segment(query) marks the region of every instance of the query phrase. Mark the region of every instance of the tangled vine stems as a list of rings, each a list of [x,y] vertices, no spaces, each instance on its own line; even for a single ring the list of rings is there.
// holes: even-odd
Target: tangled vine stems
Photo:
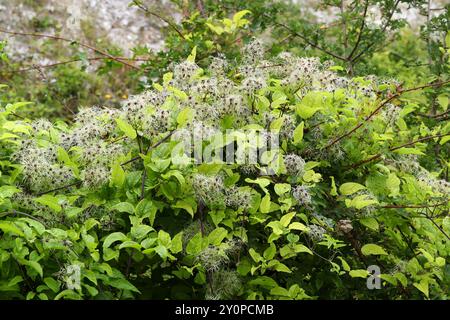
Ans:
[[[77,44],[82,47],[86,48],[96,53],[106,57],[136,70],[140,70],[140,68],[126,61],[132,59],[117,57],[112,55],[107,52],[92,46],[88,44],[71,39],[59,36],[35,33],[23,32],[11,31],[0,29],[0,33],[9,34],[15,36],[28,36],[42,38],[46,38],[68,42],[72,44]]]
[[[430,87],[440,87],[450,83],[450,80],[438,82],[430,82],[430,83],[415,87],[404,89],[397,87],[397,92],[386,99],[374,110],[361,122],[344,134],[336,138],[326,145],[323,149],[327,149],[331,147],[343,139],[349,136],[363,126],[368,122],[387,104],[393,100],[399,97],[403,94],[409,92],[420,90]]]

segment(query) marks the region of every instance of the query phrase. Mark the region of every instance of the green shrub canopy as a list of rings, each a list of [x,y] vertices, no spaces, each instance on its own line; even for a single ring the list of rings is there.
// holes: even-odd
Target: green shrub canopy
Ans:
[[[195,50],[150,90],[125,100],[121,109],[93,107],[80,110],[73,123],[22,120],[13,117],[17,109],[26,107],[23,103],[9,104],[0,114],[2,145],[2,169],[0,237],[0,297],[92,299],[139,298],[278,299],[349,298],[415,298],[422,297],[445,298],[448,294],[448,269],[446,282],[445,261],[449,255],[450,220],[447,216],[449,183],[422,167],[420,160],[427,157],[427,142],[434,141],[443,146],[449,139],[450,125],[443,123],[430,130],[411,116],[422,88],[403,88],[394,80],[372,76],[349,78],[340,75],[341,68],[315,58],[301,57],[285,52],[267,60],[261,40],[255,40],[244,46],[239,60],[229,61],[223,56],[210,57],[209,67],[203,70],[195,62]],[[221,161],[229,146],[233,146],[233,161]],[[370,283],[379,279],[384,290],[370,290]],[[376,279],[369,277],[368,266],[380,271]],[[205,149],[223,157],[204,158]],[[435,82],[424,87],[443,85]]]

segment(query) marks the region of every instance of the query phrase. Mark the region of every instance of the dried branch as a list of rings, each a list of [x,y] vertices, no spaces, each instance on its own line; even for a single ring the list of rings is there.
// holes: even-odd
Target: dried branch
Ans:
[[[90,61],[102,60],[111,59],[108,57],[89,57],[91,58],[81,59],[82,58],[58,62],[50,64],[42,65],[33,65],[29,67],[23,69],[13,70],[14,73],[22,72],[26,72],[32,70],[44,68],[48,68],[55,67],[61,65],[73,63],[78,62],[85,60]],[[137,61],[149,61],[149,59],[139,58],[138,58],[115,57],[120,60]]]
[[[141,70],[139,68],[118,57],[112,55],[107,52],[87,44],[71,39],[65,38],[60,36],[43,34],[23,32],[8,31],[6,30],[0,29],[0,33],[10,34],[16,36],[28,36],[42,38],[46,38],[63,41],[68,42],[72,44],[75,43],[82,47],[86,48],[101,55],[137,70]]]

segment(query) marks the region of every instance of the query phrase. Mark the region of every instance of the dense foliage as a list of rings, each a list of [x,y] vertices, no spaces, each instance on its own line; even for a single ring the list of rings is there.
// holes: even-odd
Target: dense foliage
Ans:
[[[348,31],[347,46],[322,43],[327,35],[319,33],[315,43],[303,52],[295,41],[282,44],[251,35],[269,28],[271,15],[290,15],[283,5],[255,1],[249,9],[240,11],[247,1],[220,1],[224,6],[214,6],[214,1],[205,1],[204,6],[177,25],[168,23],[167,51],[161,51],[129,74],[132,79],[145,73],[150,81],[118,105],[81,107],[72,119],[29,118],[31,103],[11,101],[11,87],[1,86],[0,135],[1,148],[0,207],[0,298],[41,299],[390,299],[448,299],[450,272],[450,236],[448,163],[450,128],[447,118],[449,36],[419,48],[410,44],[417,39],[405,30],[401,42],[392,44],[390,50],[400,55],[414,49],[422,56],[430,48],[429,65],[412,69],[391,55],[372,49],[372,41],[383,41],[383,31],[363,28]],[[304,34],[312,31],[307,22],[299,24],[291,17],[286,25],[272,25],[275,37],[287,31]],[[330,51],[341,57],[370,45],[360,62],[340,59],[326,53],[317,57],[309,54]],[[344,17],[363,24],[369,0]],[[381,289],[370,289],[372,267],[380,269]],[[84,87],[80,77],[68,67],[65,81]],[[107,75],[124,62],[111,59]],[[366,70],[374,70],[378,75],[363,75]],[[150,12],[140,0],[133,3]],[[396,8],[386,1],[387,13]],[[223,14],[228,10],[235,12],[228,18]],[[435,21],[435,28],[446,28]]]

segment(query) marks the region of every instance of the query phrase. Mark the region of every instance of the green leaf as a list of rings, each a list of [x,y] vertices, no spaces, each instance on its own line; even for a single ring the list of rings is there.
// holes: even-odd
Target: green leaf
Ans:
[[[281,196],[282,195],[290,191],[291,189],[291,185],[286,183],[277,183],[276,185],[275,183],[274,189],[277,195]]]
[[[419,282],[421,283],[413,283],[414,286],[420,291],[428,298],[429,296],[429,284],[427,279],[423,279]]]
[[[281,217],[280,222],[283,227],[287,227],[292,219],[295,215],[297,213],[293,212],[291,212],[286,214]]]
[[[446,260],[442,257],[437,257],[435,260],[436,265],[440,267],[441,267],[445,266],[446,262]]]
[[[121,202],[111,207],[112,210],[116,210],[120,212],[126,212],[132,214],[134,213],[134,208],[132,204],[128,202]]]
[[[276,247],[274,243],[272,242],[268,248],[267,247],[263,253],[263,255],[264,259],[269,260],[273,259],[276,253]]]
[[[163,230],[159,230],[158,235],[158,239],[160,244],[166,247],[170,247],[171,243],[171,238],[170,234],[166,232]]]
[[[366,189],[366,187],[358,183],[349,182],[341,185],[339,189],[340,193],[344,195],[350,195],[354,193],[363,189]]]
[[[194,63],[196,58],[197,48],[197,46],[194,46],[190,54],[186,60],[189,62],[190,62]]]
[[[20,191],[20,189],[19,189],[14,186],[5,185],[0,187],[0,198],[8,198],[15,194],[16,193]]]
[[[240,11],[234,14],[232,19],[235,24],[239,25],[240,20],[247,14],[251,13],[251,11],[247,10],[243,10],[241,11]]]
[[[45,194],[38,198],[35,198],[34,201],[46,206],[47,206],[56,212],[60,212],[62,211],[62,207],[59,204],[59,202],[58,198],[55,197],[48,194]]]
[[[130,233],[133,238],[139,240],[143,238],[150,232],[154,230],[152,227],[144,224],[142,224],[135,226],[131,227]]]
[[[55,296],[54,300],[59,300],[62,298],[64,298],[74,300],[82,300],[82,297],[78,294],[72,290],[67,289],[61,292],[56,296]]]
[[[304,128],[304,122],[302,121],[295,129],[293,134],[294,144],[298,144],[303,140]]]
[[[278,286],[272,289],[271,288],[270,294],[272,295],[276,295],[286,297],[290,297],[289,291],[287,289]]]
[[[194,217],[194,213],[196,209],[196,207],[194,207],[196,203],[195,202],[193,203],[190,201],[182,200],[178,200],[176,204],[172,207],[176,208],[180,208],[185,210],[190,214],[192,218]]]
[[[103,243],[103,249],[108,248],[112,245],[111,244],[117,241],[121,241],[123,242],[127,240],[129,240],[127,236],[121,232],[115,232],[110,234],[109,234],[105,239]]]
[[[437,96],[437,100],[439,104],[444,110],[445,112],[448,108],[449,103],[449,99],[448,95],[444,94]]]
[[[0,221],[0,229],[5,233],[12,233],[20,236],[23,237],[25,236],[23,232],[13,223],[8,221]]]
[[[119,118],[116,118],[116,122],[120,130],[122,130],[125,134],[125,135],[131,139],[135,139],[137,136],[136,130],[128,123],[124,120]]]
[[[386,181],[386,186],[387,188],[390,192],[389,196],[392,197],[399,195],[400,191],[400,180],[395,173],[390,173]]]
[[[190,122],[193,119],[194,115],[194,110],[190,108],[184,108],[178,113],[177,118],[177,122],[180,126],[184,126],[185,124]]]
[[[375,230],[373,231],[378,231],[379,229],[379,225],[376,219],[372,217],[364,217],[366,218],[362,218],[359,220],[361,224],[362,224],[370,229]]]
[[[312,117],[315,113],[321,109],[322,108],[315,107],[311,107],[307,105],[303,104],[299,104],[296,108],[296,113],[302,118],[306,120]]]
[[[415,148],[408,148],[404,147],[393,151],[399,154],[409,154],[422,155],[426,155],[423,152]]]
[[[56,280],[50,277],[46,277],[45,279],[44,277],[44,282],[53,292],[57,293],[59,291],[60,283]]]
[[[375,244],[366,244],[361,248],[361,252],[365,255],[387,255],[387,252],[381,247]]]
[[[121,166],[117,161],[112,167],[110,182],[111,186],[121,187],[124,184],[125,180],[125,173]]]
[[[105,282],[109,285],[119,289],[132,291],[138,293],[140,293],[140,291],[132,284],[128,281],[124,279],[115,279]]]
[[[263,259],[260,254],[256,252],[253,248],[250,248],[249,251],[249,253],[253,260],[258,263],[259,262],[263,260]]]
[[[250,272],[251,268],[251,264],[249,260],[245,257],[239,261],[237,265],[237,271],[241,276],[245,276]]]
[[[294,230],[305,231],[305,232],[309,230],[308,227],[307,227],[303,224],[299,222],[294,222],[290,224],[288,228],[291,230]]]
[[[284,264],[278,261],[277,262],[273,267],[273,269],[274,269],[279,272],[292,273],[292,271]]]
[[[450,141],[450,134],[448,135],[443,137],[440,142],[440,145],[442,145],[449,141]]]
[[[42,279],[43,275],[43,271],[42,267],[38,262],[29,260],[20,260],[21,264],[22,264],[26,266],[30,267],[36,271],[40,276]]]
[[[311,255],[313,255],[312,251],[309,248],[302,244],[290,244],[283,246],[280,250],[280,254],[283,258],[287,259],[296,256],[297,253],[307,253]]]
[[[203,241],[202,236],[200,232],[198,232],[188,243],[186,247],[186,253],[188,254],[195,255],[199,253],[202,249],[202,243]]]
[[[182,244],[183,232],[178,232],[173,238],[171,242],[171,246],[170,251],[174,254],[178,253],[182,251]]]
[[[228,232],[227,230],[221,227],[214,229],[208,236],[208,240],[209,244],[213,245],[218,246],[221,244],[223,239],[227,236]]]
[[[370,199],[368,195],[360,195],[358,196],[357,196],[352,199],[346,199],[345,202],[346,206],[349,207],[353,207],[359,210],[370,205],[378,203],[379,202],[375,199]]]
[[[270,196],[271,195],[267,194],[262,198],[260,205],[260,212],[262,213],[266,213],[270,212],[270,207],[271,201]]]
[[[276,282],[276,281],[269,277],[265,276],[260,276],[255,279],[248,282],[249,284],[250,285],[261,286],[265,288],[271,289],[278,286]]]
[[[363,278],[367,278],[369,276],[369,272],[366,270],[360,269],[356,269],[358,270],[351,270],[349,273],[349,275],[353,278],[358,277]]]
[[[337,190],[335,183],[335,181],[334,176],[330,176],[331,180],[331,188],[330,195],[335,196],[337,196],[338,195]]]

